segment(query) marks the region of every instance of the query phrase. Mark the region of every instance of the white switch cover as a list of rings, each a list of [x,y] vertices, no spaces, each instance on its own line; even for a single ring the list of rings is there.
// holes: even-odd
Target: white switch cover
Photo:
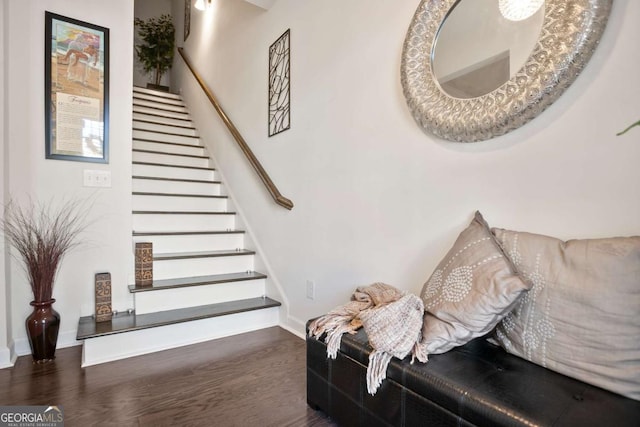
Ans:
[[[315,298],[315,282],[311,280],[307,280],[306,283],[306,293],[307,299],[314,300]]]
[[[86,187],[96,187],[111,188],[111,171],[105,170],[84,170],[83,185]]]

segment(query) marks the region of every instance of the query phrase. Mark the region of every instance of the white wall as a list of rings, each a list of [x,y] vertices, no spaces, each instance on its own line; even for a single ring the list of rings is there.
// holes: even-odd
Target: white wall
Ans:
[[[2,136],[5,157],[2,175],[7,192],[4,196],[23,200],[27,197],[43,201],[65,197],[94,198],[94,204],[89,214],[91,225],[83,237],[84,244],[63,260],[54,288],[55,308],[62,317],[58,347],[75,344],[78,317],[94,314],[94,274],[108,270],[112,274],[114,308],[122,310],[133,306],[127,288],[133,268],[131,241],[131,111],[133,15],[133,3],[129,0],[32,0],[28,1],[2,0],[5,7],[2,24],[6,40],[3,56],[9,59],[1,66],[9,85],[0,99],[5,110],[5,131]],[[110,28],[111,71],[110,76],[109,130],[110,160],[109,165],[44,159],[44,38],[45,10]],[[0,325],[10,324],[9,339],[14,351],[20,354],[30,353],[24,327],[24,320],[30,312],[31,290],[19,264],[13,260],[6,265],[10,291],[10,310],[0,318]],[[82,176],[85,169],[109,170],[112,174],[112,188],[104,189],[83,188]]]
[[[640,37],[640,1],[616,0],[608,27],[596,54],[573,86],[548,110],[526,126],[500,138],[473,144],[449,143],[423,133],[411,117],[402,94],[399,73],[402,43],[418,2],[398,2],[386,0],[280,0],[267,11],[238,0],[217,0],[207,13],[192,12],[191,34],[184,47],[280,190],[296,204],[291,213],[274,204],[178,60],[173,75],[174,88],[183,91],[210,146],[291,304],[287,325],[301,331],[305,320],[347,301],[354,287],[380,280],[416,293],[477,208],[492,225],[571,238],[640,234],[640,129],[618,138],[615,133],[640,117],[640,86],[637,80],[640,58],[637,42]],[[267,76],[268,46],[291,27],[292,128],[272,138],[267,138]],[[305,298],[305,281],[316,281],[316,300]],[[173,7],[179,10],[182,0],[174,0]]]
[[[133,0],[135,4],[134,7],[134,17],[145,20],[154,17],[158,17],[164,14],[171,14],[171,0]],[[133,83],[135,86],[146,87],[146,83],[154,83],[154,77],[153,73],[149,74],[145,74],[134,50],[133,55],[134,64],[133,73]],[[170,72],[166,72],[161,79],[161,85],[170,86]],[[141,41],[137,35],[137,28],[134,31],[134,45],[138,45]],[[176,39],[181,40],[184,34],[176,32]]]
[[[0,313],[6,313],[0,316],[0,368],[11,365],[11,357],[9,349],[9,340],[10,318],[11,308],[9,302],[10,296],[8,282],[8,276],[5,275],[6,271],[5,264],[9,258],[5,248],[5,242],[4,237],[0,232],[0,248],[3,252],[0,258]],[[5,155],[5,142],[6,136],[5,115],[8,111],[5,107],[5,95],[7,84],[5,77],[6,55],[6,42],[8,35],[5,34],[7,28],[5,19],[7,15],[8,0],[0,0],[0,23],[2,23],[2,28],[0,28],[0,62],[0,165],[2,165],[2,170],[6,170],[7,166],[7,158]],[[5,199],[5,183],[4,174],[0,174],[0,205],[4,207]],[[2,212],[0,212],[1,219]]]

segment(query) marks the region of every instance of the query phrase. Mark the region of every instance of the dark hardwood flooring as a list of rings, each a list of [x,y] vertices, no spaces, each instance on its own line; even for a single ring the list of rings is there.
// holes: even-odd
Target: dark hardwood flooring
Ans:
[[[44,365],[34,365],[29,356],[20,357],[13,368],[0,370],[0,406],[25,405],[59,405],[63,407],[66,426],[118,425],[123,426],[335,426],[324,414],[310,409],[306,403],[306,353],[304,341],[281,328],[275,327],[245,334],[81,369],[81,347],[58,349],[55,362]]]

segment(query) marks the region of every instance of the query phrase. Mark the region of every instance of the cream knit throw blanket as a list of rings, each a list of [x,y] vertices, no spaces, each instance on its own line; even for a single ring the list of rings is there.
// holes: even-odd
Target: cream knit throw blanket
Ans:
[[[416,344],[420,341],[424,310],[422,299],[412,294],[408,294],[384,283],[376,283],[363,287],[358,287],[352,296],[350,302],[333,310],[312,322],[309,327],[309,335],[318,339],[326,332],[327,354],[329,358],[336,359],[343,333],[355,334],[360,327],[364,327],[373,350],[369,357],[367,372],[367,391],[373,396],[386,376],[387,367],[393,356],[402,359],[410,353],[421,361],[426,362],[426,356],[416,351],[420,348]]]

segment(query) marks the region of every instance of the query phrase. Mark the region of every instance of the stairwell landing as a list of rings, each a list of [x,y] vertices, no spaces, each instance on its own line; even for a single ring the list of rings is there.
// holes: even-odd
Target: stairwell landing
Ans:
[[[153,286],[141,288],[131,283],[128,288],[133,295],[136,311],[129,313],[117,313],[111,321],[96,323],[93,316],[82,317],[79,322],[77,340],[83,340],[83,367],[278,325],[280,303],[266,296],[266,274],[254,271],[255,251],[245,249],[246,231],[236,229],[236,213],[228,210],[229,199],[185,106],[179,95],[133,87],[133,242],[151,242],[153,246]]]

